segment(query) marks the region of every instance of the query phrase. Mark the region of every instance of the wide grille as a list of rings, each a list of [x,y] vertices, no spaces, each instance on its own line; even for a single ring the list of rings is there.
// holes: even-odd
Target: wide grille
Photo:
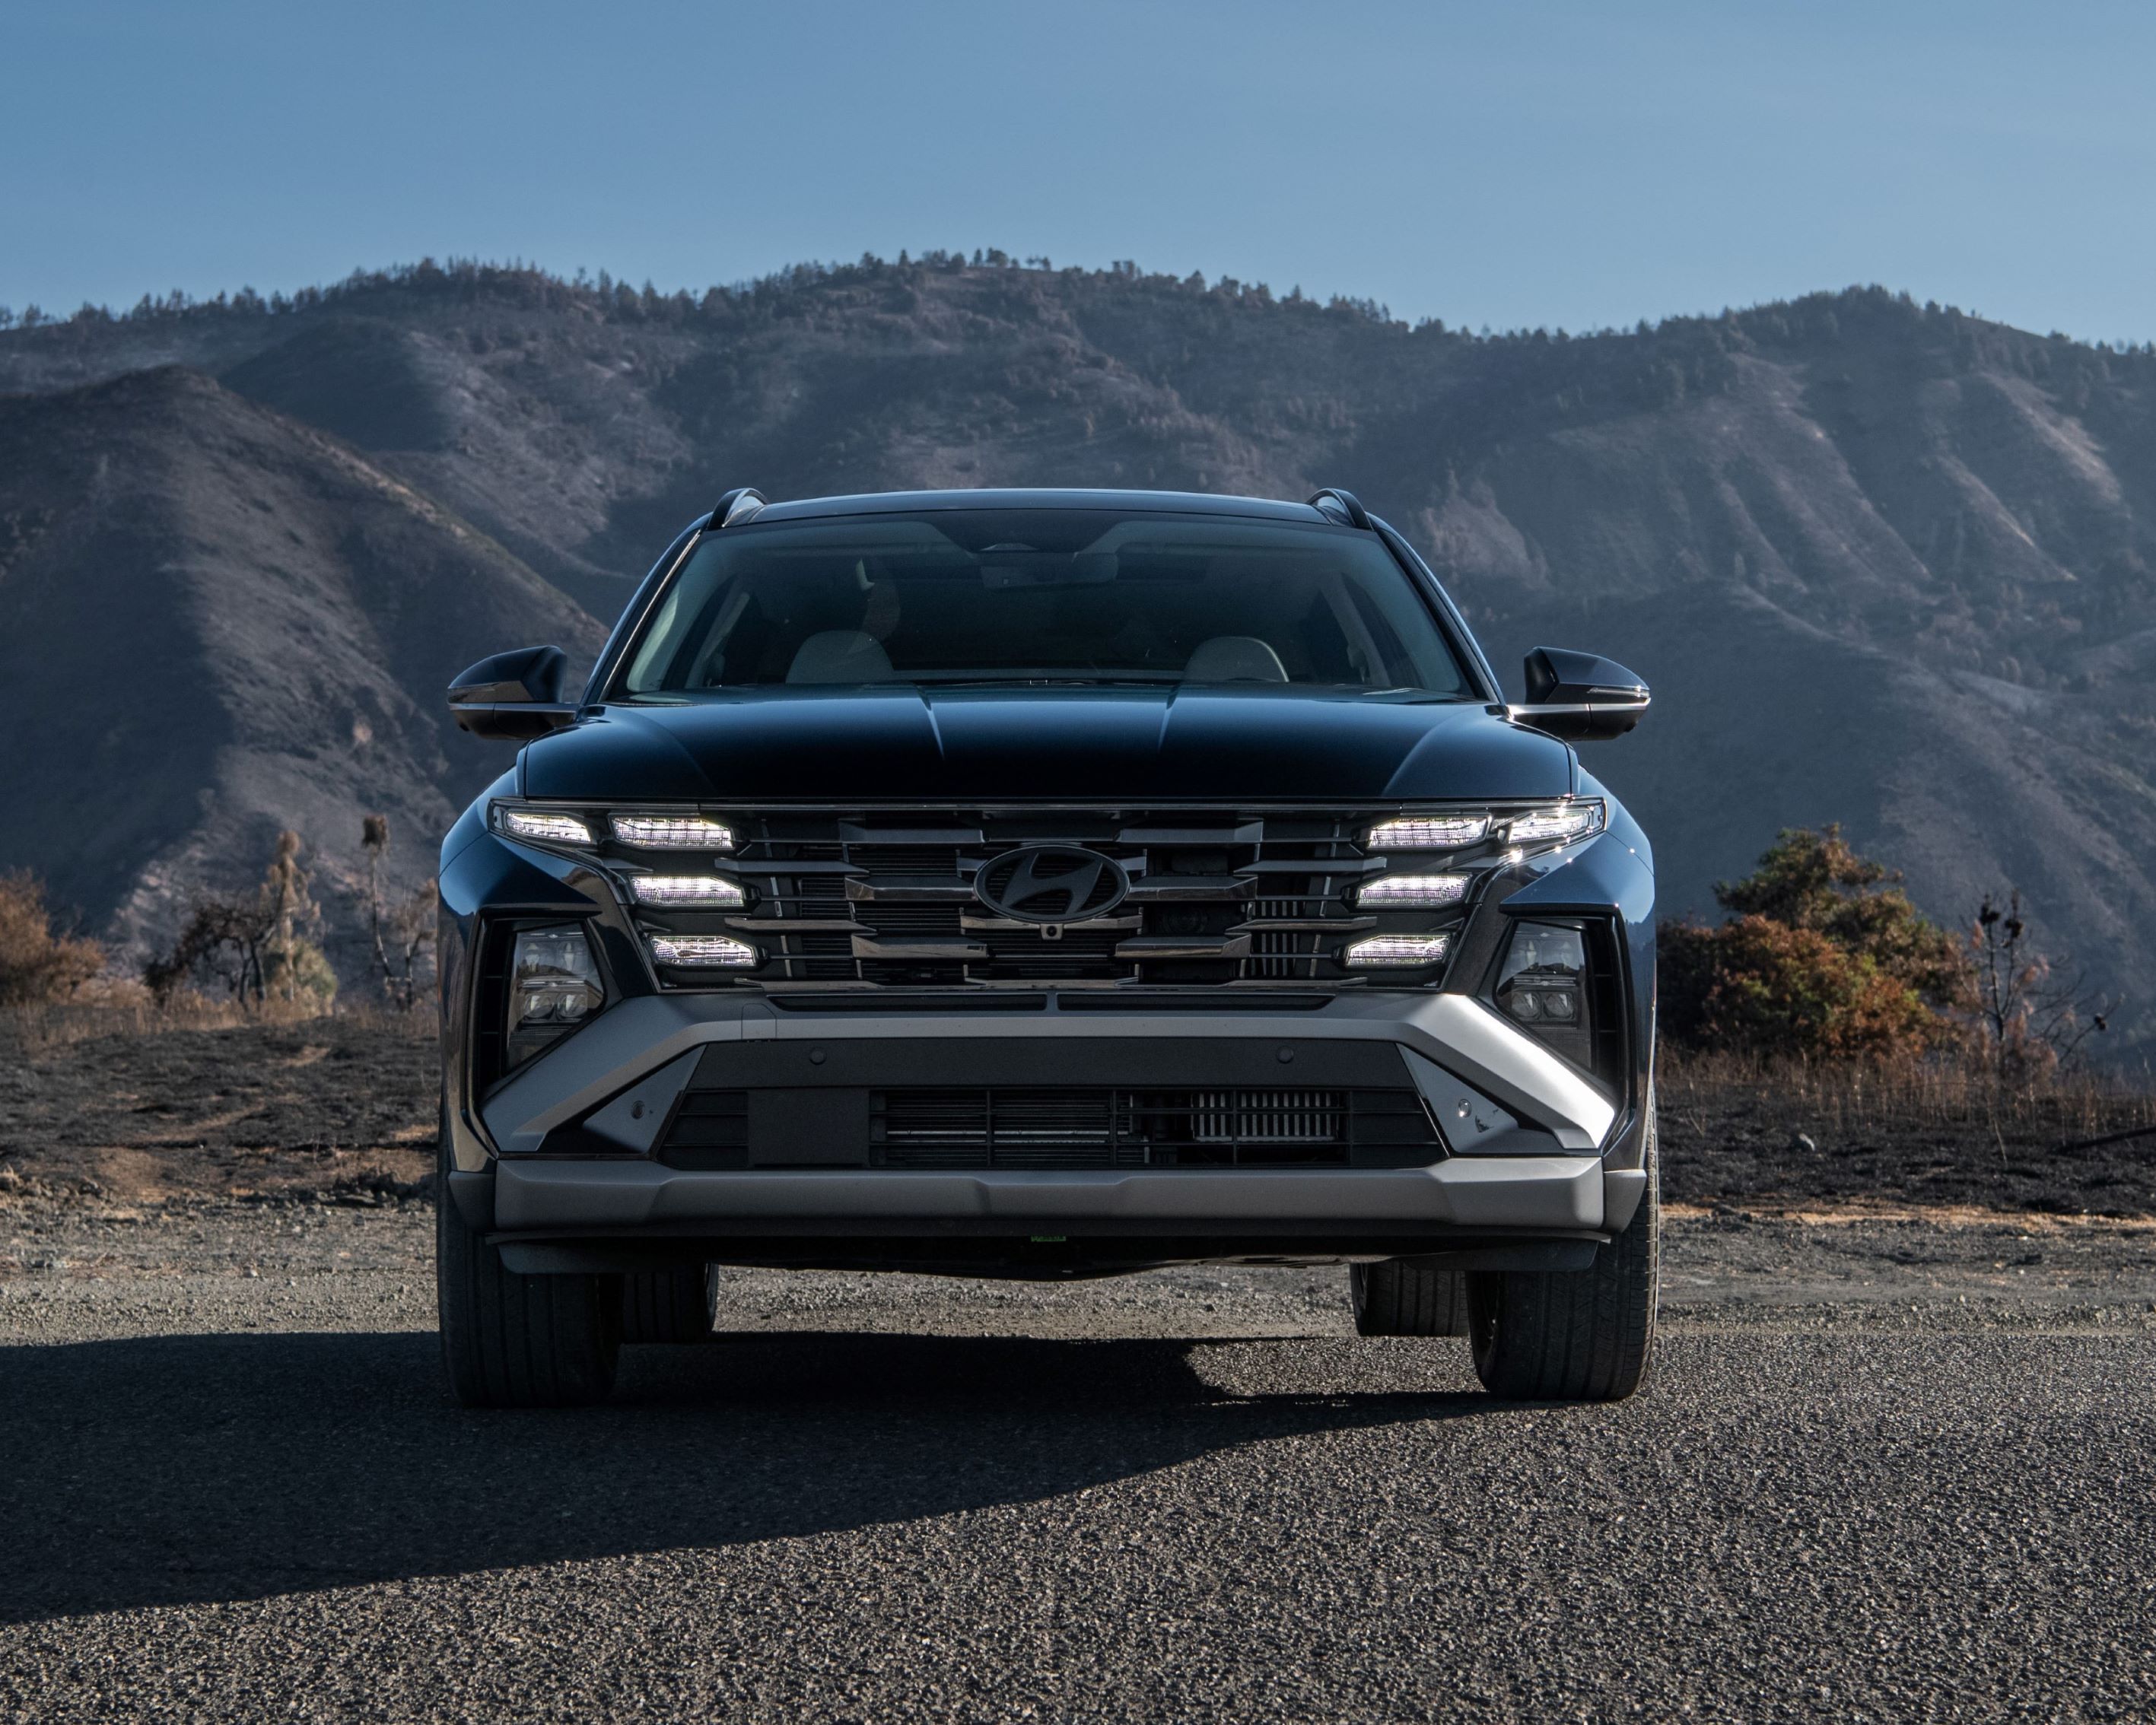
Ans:
[[[1440,1149],[1416,1093],[1411,1091],[1043,1089],[993,1088],[882,1090],[870,1098],[871,1163],[892,1169],[1027,1169],[1392,1165],[1425,1165]]]
[[[1342,965],[1340,952],[1357,935],[1396,928],[1424,929],[1456,919],[1456,913],[1358,913],[1353,888],[1387,865],[1363,849],[1362,835],[1389,811],[1360,810],[1305,814],[1214,810],[942,811],[903,814],[727,811],[737,849],[713,864],[741,883],[748,901],[740,910],[639,914],[648,928],[730,935],[752,942],[764,958],[752,975],[665,975],[669,985],[747,985],[778,991],[871,988],[1113,988],[1137,985],[1365,986],[1371,979]],[[999,914],[975,893],[985,868],[1012,851],[1034,845],[1071,846],[1111,859],[1129,880],[1129,894],[1101,911],[1048,926]],[[1434,981],[1435,975],[1390,973],[1392,985]]]

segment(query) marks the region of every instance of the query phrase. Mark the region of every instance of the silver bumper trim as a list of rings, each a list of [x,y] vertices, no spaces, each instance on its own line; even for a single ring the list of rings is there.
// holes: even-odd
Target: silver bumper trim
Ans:
[[[1406,1047],[1452,1072],[1506,1108],[1545,1128],[1566,1151],[1592,1154],[1604,1149],[1617,1110],[1585,1077],[1481,1001],[1455,994],[1344,996],[1319,1010],[1276,1012],[1257,1010],[1089,1012],[900,1011],[833,1015],[785,1013],[757,999],[697,995],[643,996],[614,1006],[510,1081],[483,1106],[482,1118],[498,1150],[507,1159],[538,1151],[547,1133],[578,1119],[706,1043],[741,1041],[832,1041],[959,1036],[976,1039],[1103,1038],[1146,1041],[1177,1037],[1379,1040]]]

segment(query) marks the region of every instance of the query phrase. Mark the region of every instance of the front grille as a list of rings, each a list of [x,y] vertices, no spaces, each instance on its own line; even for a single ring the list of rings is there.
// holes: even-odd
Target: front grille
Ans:
[[[1287,988],[1424,985],[1438,980],[1440,970],[1373,975],[1347,969],[1340,955],[1351,939],[1374,932],[1428,929],[1457,923],[1460,910],[1360,913],[1353,903],[1355,885],[1388,866],[1363,848],[1363,836],[1386,810],[1294,813],[1183,809],[1156,810],[858,811],[726,811],[737,849],[710,864],[741,883],[748,903],[736,911],[637,912],[647,930],[745,939],[763,955],[757,969],[732,976],[662,972],[667,986],[744,986],[769,990],[1112,989],[1133,986]],[[1092,893],[1067,922],[1042,924],[999,913],[975,892],[998,857],[1033,844],[1075,847],[1110,859],[1129,881],[1128,896],[1093,912],[1106,895]],[[620,845],[605,843],[608,859],[653,866]]]

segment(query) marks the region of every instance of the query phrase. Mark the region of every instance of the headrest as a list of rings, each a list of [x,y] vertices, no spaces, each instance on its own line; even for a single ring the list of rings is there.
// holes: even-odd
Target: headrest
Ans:
[[[1286,683],[1289,679],[1284,664],[1275,650],[1265,641],[1254,637],[1224,636],[1209,638],[1199,645],[1192,654],[1183,673],[1184,681],[1216,683],[1245,681]]]
[[[789,683],[860,683],[891,680],[894,667],[881,643],[868,633],[850,630],[819,632],[807,637],[793,657],[785,680]]]

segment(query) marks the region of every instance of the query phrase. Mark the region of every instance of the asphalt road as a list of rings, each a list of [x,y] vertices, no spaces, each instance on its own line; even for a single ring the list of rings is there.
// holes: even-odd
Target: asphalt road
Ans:
[[[312,1210],[16,1228],[0,1276],[0,1716],[10,1719],[996,1719],[2147,1718],[2156,1707],[2156,1241],[2145,1233],[2066,1241],[2112,1278],[2094,1303],[2046,1267],[2059,1239],[2004,1225],[1958,1237],[1889,1231],[1860,1277],[1808,1262],[1799,1300],[1756,1227],[1726,1241],[1702,1221],[1672,1235],[1671,1315],[1650,1390],[1614,1409],[1503,1405],[1476,1391],[1461,1344],[1362,1341],[1348,1333],[1340,1272],[1185,1272],[1045,1290],[863,1277],[739,1277],[717,1345],[632,1351],[615,1405],[570,1414],[465,1414],[445,1404],[427,1328],[424,1217]]]

